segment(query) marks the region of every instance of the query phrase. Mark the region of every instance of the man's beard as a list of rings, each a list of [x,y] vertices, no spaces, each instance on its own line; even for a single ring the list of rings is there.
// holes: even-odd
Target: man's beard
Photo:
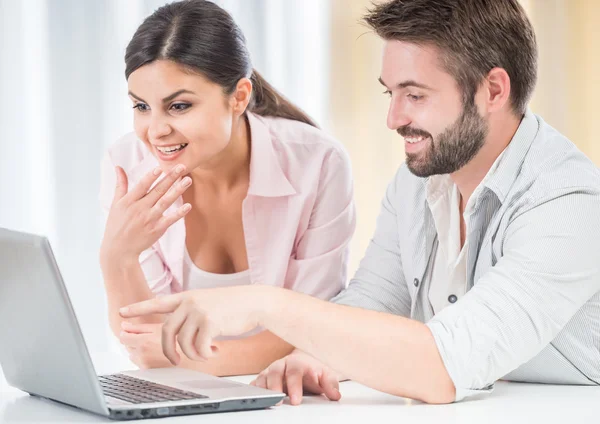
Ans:
[[[432,175],[447,174],[455,172],[467,164],[479,151],[483,145],[488,132],[488,123],[479,114],[473,100],[463,106],[461,116],[435,139],[425,131],[408,127],[401,127],[396,131],[404,137],[419,136],[429,138],[424,141],[429,144],[424,151],[416,153],[407,153],[406,163],[410,171],[418,177],[428,177]]]

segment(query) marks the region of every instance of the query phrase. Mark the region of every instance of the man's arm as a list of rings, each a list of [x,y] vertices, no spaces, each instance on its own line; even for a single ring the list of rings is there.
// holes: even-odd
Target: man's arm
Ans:
[[[260,314],[259,323],[292,345],[316,358],[346,377],[375,389],[395,395],[424,401],[430,403],[449,403],[455,400],[454,386],[445,368],[430,330],[425,324],[399,316],[368,310],[328,303],[300,294],[264,287],[268,301]]]
[[[550,193],[534,207],[516,214],[504,235],[502,256],[493,268],[483,275],[471,290],[455,304],[444,309],[428,323],[446,367],[456,386],[458,400],[469,394],[471,388],[478,390],[488,386],[530,360],[543,350],[571,320],[587,301],[600,291],[600,194],[587,189],[581,191]],[[597,362],[597,357],[588,359]]]

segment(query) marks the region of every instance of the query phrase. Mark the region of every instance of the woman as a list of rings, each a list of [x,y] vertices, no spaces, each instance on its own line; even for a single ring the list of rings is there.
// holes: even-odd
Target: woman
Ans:
[[[201,288],[254,284],[280,286],[324,299],[334,296],[345,284],[349,242],[355,229],[355,219],[351,172],[348,156],[341,145],[318,129],[308,116],[286,100],[253,69],[243,35],[228,13],[207,0],[187,0],[162,6],[144,21],[127,47],[125,59],[129,96],[133,104],[135,134],[127,135],[110,147],[103,164],[101,202],[108,216],[100,256],[107,293],[111,328],[130,352],[131,359],[140,367],[159,367],[171,365],[162,352],[160,339],[162,315],[124,322],[117,312],[123,306],[162,295]],[[204,363],[184,361],[179,365],[218,375],[257,373],[293,348],[269,332],[256,329],[242,338],[217,342],[218,356]]]

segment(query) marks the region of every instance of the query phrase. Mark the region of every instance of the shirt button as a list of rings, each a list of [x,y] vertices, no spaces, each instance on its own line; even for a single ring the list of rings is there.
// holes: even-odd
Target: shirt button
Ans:
[[[419,283],[419,279],[417,278],[415,278],[413,282],[414,286],[417,287],[418,287]]]
[[[448,297],[448,301],[451,303],[455,303],[457,300],[457,296],[452,294]]]

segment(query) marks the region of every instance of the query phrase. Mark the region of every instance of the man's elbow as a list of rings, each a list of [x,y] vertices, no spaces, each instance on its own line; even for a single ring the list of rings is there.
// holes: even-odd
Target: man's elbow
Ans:
[[[455,402],[456,396],[456,392],[454,384],[446,372],[442,375],[428,379],[422,379],[420,384],[413,384],[409,387],[399,388],[392,393],[391,394],[402,397],[406,397],[429,404],[447,404]]]
[[[451,380],[448,377],[447,381],[441,381],[434,386],[432,386],[425,391],[419,400],[426,403],[431,404],[446,404],[453,403],[456,398],[456,392],[455,387]]]

